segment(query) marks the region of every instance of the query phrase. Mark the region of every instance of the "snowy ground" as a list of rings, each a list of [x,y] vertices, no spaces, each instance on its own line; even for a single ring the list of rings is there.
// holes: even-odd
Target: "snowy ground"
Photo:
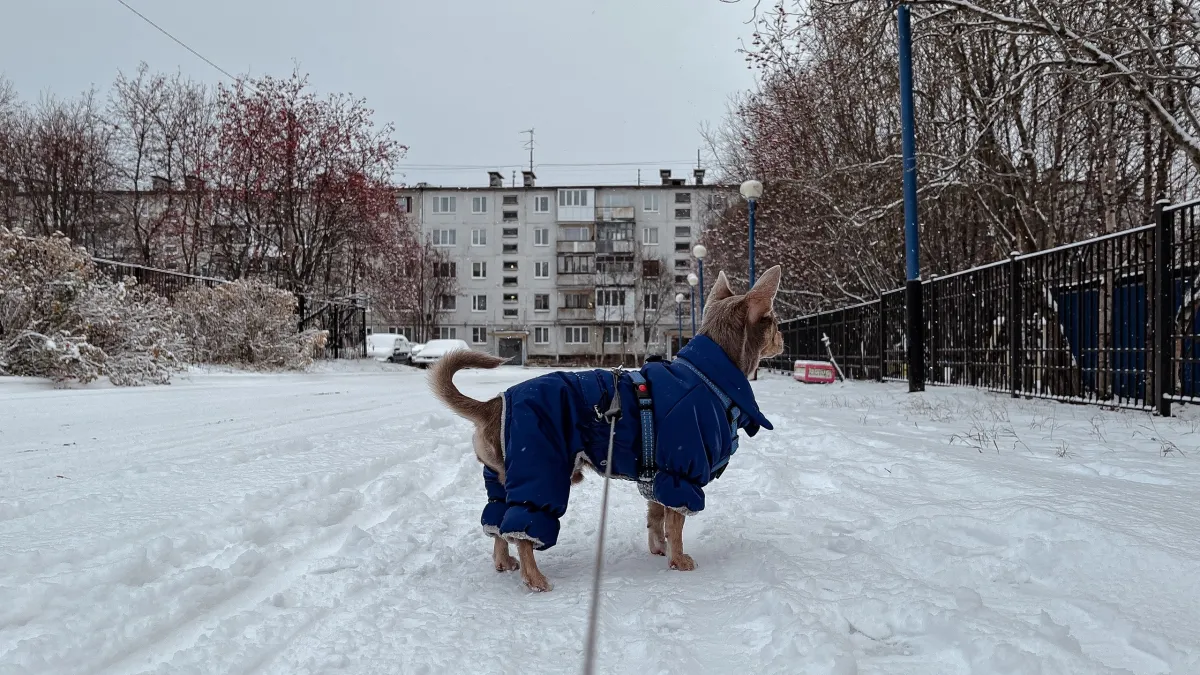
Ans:
[[[593,475],[574,491],[559,546],[539,559],[557,588],[549,594],[527,593],[516,574],[496,574],[477,522],[483,498],[480,470],[469,449],[469,428],[428,396],[421,372],[368,363],[303,375],[194,374],[167,388],[55,390],[31,381],[0,380],[0,674],[57,673],[579,673],[601,484]],[[600,632],[600,671],[644,675],[663,673],[1200,673],[1200,439],[1195,422],[945,389],[911,396],[895,385],[807,386],[769,376],[756,384],[762,406],[777,428],[743,444],[728,473],[709,489],[708,510],[688,523],[685,539],[699,566],[693,573],[673,572],[645,550],[643,504],[629,484],[615,485]],[[459,375],[467,392],[485,396],[539,371],[508,369]]]

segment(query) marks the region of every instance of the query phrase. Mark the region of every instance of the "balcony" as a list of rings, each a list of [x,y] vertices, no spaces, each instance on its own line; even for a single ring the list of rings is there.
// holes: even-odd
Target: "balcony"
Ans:
[[[592,241],[569,241],[559,240],[556,243],[558,253],[594,253],[596,250],[596,242]]]
[[[595,318],[595,310],[590,308],[567,308],[561,307],[557,309],[556,319],[560,321],[593,321]]]
[[[624,221],[630,221],[635,220],[635,208],[632,206],[612,206],[608,207],[596,207],[595,214],[595,220],[599,222]]]
[[[576,287],[578,288],[591,287],[595,285],[595,273],[561,273],[557,274],[556,285],[560,287]]]
[[[627,239],[625,240],[602,240],[596,243],[595,252],[605,254],[632,254],[634,251],[634,242]]]

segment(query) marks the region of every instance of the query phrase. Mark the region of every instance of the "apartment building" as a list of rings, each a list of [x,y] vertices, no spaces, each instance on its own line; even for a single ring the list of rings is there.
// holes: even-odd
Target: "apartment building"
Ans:
[[[691,251],[706,223],[737,193],[733,187],[704,184],[704,169],[695,169],[691,180],[671,177],[671,170],[660,170],[660,184],[618,186],[536,186],[536,175],[525,170],[521,186],[505,186],[502,174],[490,171],[487,188],[443,188],[421,184],[401,195],[402,204],[424,233],[449,254],[450,266],[444,272],[456,278],[457,293],[440,298],[437,337],[461,338],[476,348],[521,362],[618,361],[669,351],[671,339],[678,333],[676,293],[691,297],[687,277],[697,266]],[[685,336],[691,333],[691,303],[686,300],[682,308]]]

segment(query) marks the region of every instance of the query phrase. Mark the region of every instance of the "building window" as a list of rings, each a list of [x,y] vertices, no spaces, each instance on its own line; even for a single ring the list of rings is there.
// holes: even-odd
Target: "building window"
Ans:
[[[535,199],[535,213],[549,213],[550,209],[550,202],[548,196],[537,196]]]
[[[456,246],[456,230],[452,229],[438,230],[436,229],[432,231],[433,246]]]
[[[535,278],[544,279],[548,279],[550,275],[549,261],[540,261],[535,263]]]
[[[690,261],[686,259],[676,259],[674,264],[675,270],[690,270]]]
[[[612,290],[605,289],[596,291],[596,302],[597,306],[607,307],[616,306],[623,306],[625,303],[626,292],[623,290]]]
[[[485,196],[472,197],[472,213],[477,214],[487,213],[487,197]]]
[[[721,211],[725,209],[727,205],[726,195],[715,194],[710,197],[710,209],[717,211]]]
[[[503,303],[508,304],[514,304],[518,302],[518,293],[505,293],[502,297]]]
[[[657,212],[660,210],[659,205],[659,194],[656,192],[648,192],[643,193],[643,211],[648,212]]]
[[[474,295],[472,298],[472,311],[481,312],[485,312],[487,309],[487,295]]]
[[[577,227],[565,227],[561,228],[561,238],[565,241],[592,241],[591,228],[587,226],[581,226]]]
[[[674,199],[675,204],[691,204],[692,200],[692,194],[689,192],[682,192],[674,194]]]
[[[691,208],[676,208],[675,211],[675,219],[680,220],[691,220]]]
[[[675,253],[688,253],[690,250],[690,246],[689,242],[675,242]]]
[[[602,258],[596,262],[596,269],[597,273],[610,275],[615,278],[628,274],[632,274],[634,269],[634,264],[632,260],[624,260],[617,258],[604,259]]]
[[[444,294],[439,297],[439,309],[445,311],[454,311],[456,308],[456,303],[457,297],[454,295]]]
[[[412,196],[402,196],[397,198],[397,204],[398,210],[402,213],[410,213],[412,210]]]
[[[503,309],[503,317],[506,319],[514,319],[518,318],[519,313],[519,309]]]
[[[435,271],[435,277],[442,278],[456,278],[456,262],[442,262],[437,264]]]
[[[487,243],[487,229],[472,229],[472,237],[471,246],[485,246]]]
[[[503,195],[503,205],[509,206],[513,206],[518,205],[519,201],[517,195]]]
[[[643,327],[644,344],[648,345],[659,344],[658,332],[659,333],[657,329],[650,327]]]
[[[657,310],[659,306],[659,295],[652,293],[645,293],[643,299],[643,305],[644,309],[651,311]]]
[[[661,273],[661,261],[657,260],[646,260],[642,262],[642,276],[645,278],[657,278]]]
[[[437,333],[439,339],[457,339],[456,327],[447,327],[443,326],[438,328]]]
[[[549,344],[550,340],[550,329],[547,327],[535,327],[534,336],[535,344]]]
[[[627,331],[625,326],[604,326],[604,342],[607,344],[624,344],[627,340]]]
[[[682,275],[676,274],[674,277],[675,284],[680,285],[687,283],[687,279],[686,275]]]
[[[549,305],[550,301],[549,298],[550,298],[549,294],[535,294],[535,311],[549,311],[550,307]]]
[[[589,327],[585,326],[567,326],[565,329],[565,342],[568,344],[585,344],[590,342],[589,335]]]
[[[518,211],[514,210],[504,210],[502,214],[502,218],[504,222],[513,222],[519,219]]]
[[[505,276],[502,280],[503,286],[508,287],[515,287],[519,285],[518,276]]]
[[[435,214],[450,213],[456,213],[456,197],[452,196],[441,196],[439,197],[434,197],[433,211]]]
[[[589,274],[593,272],[594,266],[594,258],[590,255],[560,255],[558,258],[558,274]]]
[[[502,247],[502,252],[506,254],[516,254],[518,251],[518,245],[515,243],[504,243]]]
[[[502,266],[503,271],[507,272],[518,271],[518,261],[508,260],[507,261],[503,261]]]
[[[472,342],[476,344],[483,344],[487,342],[487,331],[486,327],[472,327]]]
[[[645,227],[642,231],[642,243],[646,245],[655,245],[659,244],[658,227]]]
[[[675,238],[690,238],[692,233],[690,226],[675,226]]]
[[[487,274],[486,269],[486,261],[472,262],[472,278],[477,279],[485,279]]]
[[[584,292],[563,293],[564,309],[592,309],[592,294]]]
[[[584,189],[558,190],[559,207],[585,207],[589,206],[588,199],[588,191]]]
[[[513,238],[517,237],[519,233],[517,228],[502,228],[502,236],[506,238]]]
[[[535,246],[549,246],[549,228],[538,228],[534,230],[535,236]]]

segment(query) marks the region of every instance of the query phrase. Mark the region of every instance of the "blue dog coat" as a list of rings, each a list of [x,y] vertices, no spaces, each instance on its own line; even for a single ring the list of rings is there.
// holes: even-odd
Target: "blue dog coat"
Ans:
[[[612,477],[636,481],[642,471],[647,479],[643,493],[647,498],[688,515],[704,509],[704,487],[722,472],[736,448],[739,427],[753,437],[761,428],[772,429],[771,423],[760,412],[747,378],[716,343],[706,336],[697,336],[681,350],[674,362],[650,362],[638,370],[652,394],[653,466],[643,472],[643,428],[633,377],[626,371],[618,378],[622,413],[615,430]],[[502,450],[506,479],[502,485],[496,472],[485,467],[483,472],[488,501],[480,520],[487,534],[532,541],[538,550],[554,547],[567,506],[576,457],[581,452],[601,473],[606,469],[609,423],[601,417],[613,398],[613,371],[600,369],[582,372],[560,372],[544,375],[511,387],[503,393]]]

